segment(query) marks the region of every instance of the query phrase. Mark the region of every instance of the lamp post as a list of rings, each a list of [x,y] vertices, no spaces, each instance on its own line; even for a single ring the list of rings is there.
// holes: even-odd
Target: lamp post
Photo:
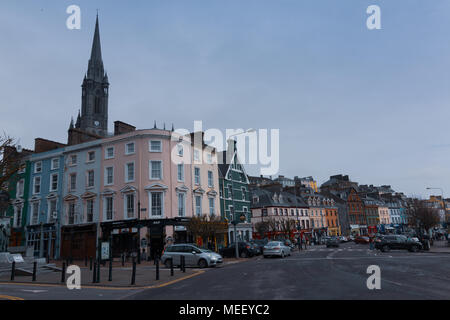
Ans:
[[[230,177],[231,181],[232,189],[231,191],[232,203],[233,212],[231,212],[232,216],[232,223],[234,227],[235,253],[236,259],[239,259],[239,249],[238,244],[239,246],[237,235],[237,225],[239,222],[236,218],[235,212],[236,212],[235,208],[234,193],[234,181],[232,173]],[[229,136],[228,139],[232,138],[230,137],[235,137],[243,134],[255,132],[257,130],[253,129],[252,129],[247,130],[247,131]],[[245,216],[240,216],[240,220],[243,221],[245,220]],[[235,145],[233,145],[233,152],[236,152]],[[230,163],[229,165],[231,166],[234,164]]]

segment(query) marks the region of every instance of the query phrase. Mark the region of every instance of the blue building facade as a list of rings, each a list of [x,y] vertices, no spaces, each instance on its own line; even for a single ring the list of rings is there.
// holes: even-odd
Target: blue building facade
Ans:
[[[28,207],[29,207],[26,231],[26,242],[28,248],[33,248],[35,257],[49,257],[55,259],[59,258],[60,246],[60,227],[63,199],[64,151],[64,147],[43,153],[35,154],[30,157],[30,177]]]

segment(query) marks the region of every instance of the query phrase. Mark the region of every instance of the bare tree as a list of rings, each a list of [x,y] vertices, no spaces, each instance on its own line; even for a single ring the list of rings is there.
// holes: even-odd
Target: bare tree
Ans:
[[[227,233],[228,224],[222,221],[221,221],[220,217],[203,215],[201,216],[196,216],[191,218],[187,224],[188,229],[190,233],[194,236],[198,236],[202,238],[211,238],[215,237],[219,234]]]
[[[291,233],[296,229],[296,221],[288,218],[289,219],[285,219],[280,222],[280,228],[283,233],[288,237],[290,237]]]
[[[255,224],[255,229],[258,234],[263,238],[266,233],[270,230],[269,222],[265,221],[262,221]]]
[[[432,228],[438,225],[440,221],[440,217],[437,209],[431,207],[427,205],[426,201],[415,198],[410,200],[408,204],[407,213],[409,225],[414,228],[418,229],[421,231],[427,231]]]

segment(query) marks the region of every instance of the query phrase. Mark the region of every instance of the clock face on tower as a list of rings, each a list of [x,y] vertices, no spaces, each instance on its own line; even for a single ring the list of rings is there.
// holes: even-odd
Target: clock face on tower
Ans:
[[[95,121],[94,124],[96,127],[99,127],[100,123],[99,121]]]

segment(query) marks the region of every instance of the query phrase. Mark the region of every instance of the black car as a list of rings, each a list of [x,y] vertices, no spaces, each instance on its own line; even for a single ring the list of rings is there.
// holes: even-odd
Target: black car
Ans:
[[[257,247],[258,251],[259,251],[258,254],[263,254],[263,250],[264,246],[268,243],[268,241],[267,239],[261,240],[263,239],[252,239],[254,240],[250,241],[253,245]]]
[[[239,256],[242,258],[252,257],[256,254],[251,244],[247,242],[239,242],[238,250],[239,252]],[[222,256],[223,257],[228,257],[232,258],[236,256],[235,249],[236,251],[235,243],[231,243],[233,244],[230,244],[226,247],[220,249],[219,252]]]
[[[332,247],[339,247],[340,241],[341,240],[337,237],[330,237],[326,239],[326,246],[327,248]]]
[[[409,238],[403,235],[388,235],[379,238],[375,240],[375,248],[382,251],[382,252],[386,252],[392,249],[404,249],[408,250],[412,252],[416,252],[422,250],[423,246],[421,242],[417,241],[412,238]]]

